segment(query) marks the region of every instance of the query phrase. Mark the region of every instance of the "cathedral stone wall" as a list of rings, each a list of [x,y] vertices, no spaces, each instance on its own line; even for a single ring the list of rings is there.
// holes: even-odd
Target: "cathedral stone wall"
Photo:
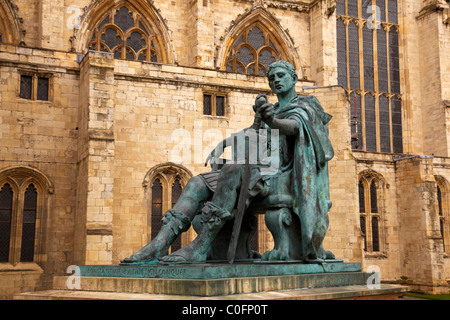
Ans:
[[[248,26],[258,25],[272,41],[271,45],[295,65],[300,79],[296,89],[299,94],[315,95],[333,118],[328,126],[336,155],[329,163],[331,208],[329,230],[323,246],[345,262],[360,262],[364,270],[379,268],[383,281],[406,283],[417,291],[447,292],[450,278],[450,71],[450,32],[448,3],[441,0],[398,0],[399,53],[402,113],[403,154],[352,150],[353,99],[349,90],[339,85],[335,0],[288,1],[278,0],[161,0],[149,1],[77,0],[0,0],[0,24],[0,189],[7,183],[13,187],[19,208],[23,194],[20,185],[33,180],[38,196],[35,250],[33,262],[20,262],[21,213],[15,208],[8,262],[0,262],[0,298],[11,298],[14,293],[51,287],[52,275],[64,275],[71,264],[116,264],[149,242],[153,226],[151,221],[152,185],[158,176],[163,182],[162,213],[171,206],[171,187],[177,178],[183,188],[190,177],[210,169],[203,164],[209,152],[220,140],[254,122],[252,106],[257,94],[268,94],[270,102],[277,102],[268,86],[266,77],[227,70],[226,62],[232,53],[231,49]],[[99,52],[91,47],[96,28],[113,8],[118,8],[125,3],[139,21],[158,30],[154,40],[162,48],[157,62],[115,58],[114,52]],[[204,115],[204,95],[224,97],[224,115]],[[258,247],[261,253],[273,248],[273,239],[259,216]],[[41,78],[48,79],[48,99],[38,99]],[[182,236],[181,246],[195,238],[195,231],[191,229]],[[30,81],[30,97],[23,97],[24,80]],[[385,23],[384,28],[396,27]]]

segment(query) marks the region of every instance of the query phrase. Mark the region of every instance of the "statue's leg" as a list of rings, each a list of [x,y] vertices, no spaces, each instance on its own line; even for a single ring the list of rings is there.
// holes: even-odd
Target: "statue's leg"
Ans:
[[[212,200],[205,205],[202,212],[202,225],[198,235],[193,241],[185,247],[167,256],[160,258],[161,261],[175,263],[194,263],[205,262],[213,241],[226,222],[232,218],[231,213],[236,203],[237,196],[241,182],[241,174],[242,166],[236,165],[225,165],[222,169],[217,183],[217,187]]]
[[[200,203],[209,200],[212,195],[212,191],[208,188],[203,180],[199,177],[192,177],[184,189],[179,199],[172,209],[167,211],[164,215],[162,221],[162,226],[159,232],[152,241],[136,253],[122,261],[122,263],[134,263],[150,261],[154,261],[163,256],[167,255],[169,248],[179,235],[190,227],[191,222],[197,213]]]
[[[231,212],[235,208],[240,189],[242,182],[242,175],[244,167],[243,165],[232,164],[230,165],[225,165],[222,169],[218,181],[216,190],[211,200],[215,205],[227,211]]]
[[[167,256],[158,259],[164,262],[175,263],[200,263],[205,262],[212,243],[219,232],[226,222],[232,218],[231,213],[216,206],[211,202],[207,202],[202,211],[202,218],[201,216],[202,224],[201,229],[197,237],[189,244],[183,248]]]

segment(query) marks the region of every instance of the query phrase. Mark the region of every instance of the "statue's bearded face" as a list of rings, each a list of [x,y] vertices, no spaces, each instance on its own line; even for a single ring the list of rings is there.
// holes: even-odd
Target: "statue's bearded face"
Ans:
[[[296,81],[293,76],[289,72],[289,71],[284,68],[280,67],[276,67],[270,71],[268,75],[269,85],[271,89],[275,94],[280,95],[286,94],[294,89]]]

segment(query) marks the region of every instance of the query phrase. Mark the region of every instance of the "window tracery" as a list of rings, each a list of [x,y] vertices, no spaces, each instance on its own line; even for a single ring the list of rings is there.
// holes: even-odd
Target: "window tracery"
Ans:
[[[266,75],[268,66],[275,61],[287,58],[274,35],[260,23],[253,23],[246,28],[239,34],[228,53],[225,64],[227,71],[262,76]]]
[[[145,179],[143,185],[149,192],[149,202],[150,206],[149,211],[149,217],[148,221],[150,230],[149,241],[153,240],[159,232],[162,226],[162,218],[166,211],[171,210],[181,195],[182,191],[191,177],[193,176],[184,168],[174,164],[168,163],[157,166],[150,170]],[[175,242],[171,245],[171,252],[175,251],[179,249],[188,242],[188,239],[184,239],[185,235],[182,235],[182,237],[178,237]]]
[[[94,30],[90,43],[89,49],[97,51],[101,51],[113,53],[116,59],[121,59],[156,62],[162,62],[162,54],[157,35],[139,12],[130,5],[124,4],[120,4],[111,10],[101,18]]]
[[[360,227],[363,237],[364,247],[364,251],[369,252],[381,252],[383,244],[381,240],[382,238],[382,208],[381,204],[382,200],[381,197],[382,193],[381,190],[383,183],[383,179],[373,172],[363,172],[360,176],[358,186],[360,221]]]
[[[446,180],[441,176],[435,176],[436,182],[437,183],[436,190],[437,201],[436,208],[438,214],[439,222],[439,230],[443,241],[444,251],[447,255],[450,250],[450,226],[449,222],[450,216],[449,212],[448,191],[448,184]]]
[[[44,243],[46,211],[46,204],[49,193],[53,193],[53,188],[46,178],[34,170],[26,168],[13,168],[0,173],[0,263],[8,263],[12,264],[33,262],[40,263],[45,254],[42,250],[42,246]]]
[[[402,118],[402,99],[400,81],[399,26],[397,0],[339,0],[336,4],[337,21],[336,19],[337,41],[338,83],[344,87],[350,96],[352,123],[352,149],[357,150],[362,150],[374,152],[403,153]]]

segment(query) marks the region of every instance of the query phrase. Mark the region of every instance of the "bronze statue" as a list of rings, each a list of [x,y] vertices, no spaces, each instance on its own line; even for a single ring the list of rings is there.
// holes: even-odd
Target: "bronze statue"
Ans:
[[[265,96],[259,95],[254,102],[255,120],[251,127],[242,131],[241,135],[248,135],[252,132],[269,147],[261,153],[268,152],[276,163],[275,170],[267,171],[267,163],[260,158],[255,164],[249,161],[248,143],[245,163],[229,163],[219,166],[213,160],[220,156],[232,137],[219,144],[211,153],[205,163],[212,162],[213,171],[191,178],[175,206],[163,216],[163,225],[158,235],[142,249],[130,257],[123,260],[122,264],[144,264],[157,260],[168,263],[202,263],[213,257],[227,257],[231,264],[235,258],[256,258],[258,254],[245,247],[253,232],[244,226],[255,212],[264,212],[267,226],[274,236],[275,248],[262,256],[262,260],[302,260],[309,263],[319,263],[326,259],[334,259],[334,254],[323,249],[322,244],[328,228],[328,212],[331,207],[329,196],[328,165],[334,154],[328,134],[328,126],[331,116],[325,113],[318,100],[313,96],[296,95],[295,85],[298,80],[294,67],[286,61],[278,61],[269,66],[267,73],[270,88],[277,95],[278,101],[275,105],[268,102]],[[197,225],[198,236],[184,248],[167,255],[170,246],[180,234],[190,228],[191,222]]]

